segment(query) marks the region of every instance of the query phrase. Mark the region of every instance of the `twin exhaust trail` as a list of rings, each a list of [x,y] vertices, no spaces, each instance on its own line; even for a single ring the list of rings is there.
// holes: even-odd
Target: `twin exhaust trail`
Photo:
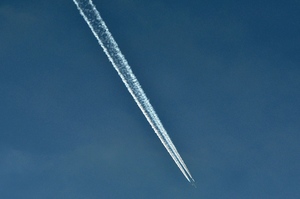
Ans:
[[[139,107],[166,149],[169,153],[187,180],[195,187],[195,182],[188,169],[177,150],[163,126],[158,116],[155,112],[144,92],[137,79],[133,73],[128,63],[108,29],[92,1],[93,0],[73,0],[84,19],[106,54],[108,58],[114,67],[117,71],[123,82]]]

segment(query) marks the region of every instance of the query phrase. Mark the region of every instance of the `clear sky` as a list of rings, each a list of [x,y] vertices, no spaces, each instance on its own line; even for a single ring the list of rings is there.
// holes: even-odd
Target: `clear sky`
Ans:
[[[197,189],[193,188],[185,179],[147,122],[71,0],[38,1],[2,0],[0,4],[0,198],[7,199],[63,198],[67,199],[130,198],[204,198],[208,199],[231,198],[279,198],[300,198],[300,144],[300,0],[275,1],[265,0],[243,1],[190,0],[186,1],[156,0],[94,0],[95,4],[137,77],[173,141],[197,183]]]

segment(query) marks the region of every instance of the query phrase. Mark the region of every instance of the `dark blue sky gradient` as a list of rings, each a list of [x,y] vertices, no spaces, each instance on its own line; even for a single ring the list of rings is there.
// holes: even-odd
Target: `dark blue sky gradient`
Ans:
[[[57,198],[75,199],[122,198],[204,198],[208,199],[231,198],[252,198],[292,199],[300,198],[299,184],[300,174],[300,55],[300,1],[206,1],[192,0],[188,1],[106,0],[93,0],[110,30],[191,172],[197,183],[197,189],[190,186],[162,145],[128,92],[71,0],[37,1],[2,0],[0,4],[0,198],[12,199]]]

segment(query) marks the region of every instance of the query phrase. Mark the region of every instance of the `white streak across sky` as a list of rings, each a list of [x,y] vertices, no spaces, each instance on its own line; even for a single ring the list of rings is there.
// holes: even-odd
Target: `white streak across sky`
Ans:
[[[148,121],[163,144],[181,171],[188,181],[194,184],[194,180],[185,164],[162,124],[145,94],[139,83],[137,79],[133,73],[127,61],[121,52],[117,44],[108,29],[105,23],[91,0],[73,0],[84,19],[90,28],[112,64],[117,71],[122,80],[130,93],[141,110]]]

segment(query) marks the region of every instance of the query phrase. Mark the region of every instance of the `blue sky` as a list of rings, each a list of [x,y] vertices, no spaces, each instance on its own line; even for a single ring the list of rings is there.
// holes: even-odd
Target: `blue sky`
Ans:
[[[138,108],[77,10],[72,0],[34,1],[3,0],[0,5],[0,198],[73,198],[209,198],[299,198],[300,136],[300,46],[299,1],[206,1],[192,0],[188,1],[106,0],[93,0],[138,79],[197,183],[197,189],[190,186],[166,151]]]

